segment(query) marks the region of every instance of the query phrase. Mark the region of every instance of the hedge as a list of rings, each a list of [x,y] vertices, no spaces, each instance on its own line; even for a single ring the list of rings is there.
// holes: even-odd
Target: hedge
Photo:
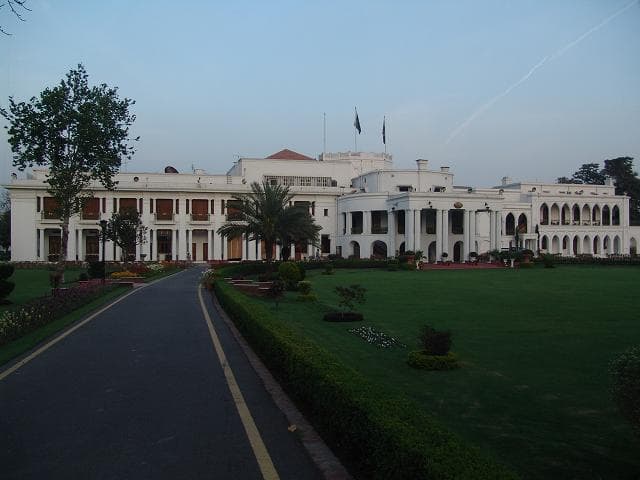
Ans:
[[[389,392],[371,382],[326,351],[275,318],[269,308],[255,303],[225,282],[215,282],[215,291],[220,302],[254,350],[263,360],[311,421],[334,451],[350,468],[357,477],[376,479],[509,479],[518,478],[515,474],[486,456],[477,448],[469,445],[424,413],[418,405],[406,398]],[[230,273],[225,269],[224,276]]]

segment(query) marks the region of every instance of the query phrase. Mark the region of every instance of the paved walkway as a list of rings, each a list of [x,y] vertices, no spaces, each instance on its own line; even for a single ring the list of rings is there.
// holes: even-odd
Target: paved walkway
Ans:
[[[250,440],[227,382],[229,371],[223,370],[200,305],[196,288],[201,270],[191,269],[138,290],[0,381],[0,476],[4,479],[164,479],[192,479],[207,478],[240,480],[266,478],[317,479],[321,477],[294,433],[289,432],[287,420],[274,404],[226,326],[216,314],[207,295],[205,302],[226,357],[275,470],[270,474],[260,467],[266,459],[256,460],[255,439]]]

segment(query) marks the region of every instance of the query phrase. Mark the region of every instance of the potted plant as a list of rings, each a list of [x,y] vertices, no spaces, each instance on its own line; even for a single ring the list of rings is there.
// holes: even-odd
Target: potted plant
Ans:
[[[478,256],[477,252],[473,251],[469,253],[469,259],[470,263],[475,264],[479,263],[478,262]]]
[[[446,252],[442,252],[441,256],[442,262],[447,263],[448,261],[448,253]]]

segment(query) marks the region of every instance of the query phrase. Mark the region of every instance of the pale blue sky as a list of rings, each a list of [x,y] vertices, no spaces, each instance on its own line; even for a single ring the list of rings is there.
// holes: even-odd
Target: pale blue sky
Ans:
[[[353,108],[357,105],[363,132],[358,138],[358,150],[383,151],[381,132],[383,115],[387,115],[388,147],[396,166],[415,168],[415,158],[429,158],[432,166],[450,165],[458,183],[482,186],[495,185],[503,174],[519,180],[549,180],[573,173],[581,164],[629,154],[640,169],[640,3],[616,0],[570,1],[321,1],[135,2],[120,0],[106,2],[29,0],[24,24],[0,10],[0,24],[14,35],[0,38],[0,104],[6,106],[9,94],[23,100],[58,82],[68,70],[82,61],[92,81],[119,87],[120,94],[136,100],[134,133],[142,137],[128,171],[161,171],[166,164],[188,172],[193,165],[213,173],[225,173],[237,155],[262,157],[286,147],[314,157],[322,151],[322,117],[327,112],[327,151],[353,150]],[[5,181],[11,169],[11,151],[2,132],[0,180]],[[546,57],[550,57],[525,80],[474,117],[474,112],[514,85]],[[627,6],[625,10],[556,57],[552,55]]]

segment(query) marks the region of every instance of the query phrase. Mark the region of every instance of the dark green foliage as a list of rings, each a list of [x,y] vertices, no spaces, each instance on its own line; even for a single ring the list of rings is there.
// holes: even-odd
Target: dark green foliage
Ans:
[[[452,342],[452,333],[449,331],[440,331],[435,329],[428,325],[425,325],[422,329],[418,337],[421,346],[428,355],[446,355],[450,350]]]
[[[325,268],[323,274],[328,275],[332,275],[334,272],[334,266],[332,262],[330,261],[329,261],[325,263]]]
[[[335,287],[336,292],[340,298],[339,305],[343,307],[348,311],[353,311],[356,303],[361,304],[365,302],[365,295],[366,289],[359,285],[355,284],[347,287],[339,286]]]
[[[78,281],[85,281],[89,280],[89,277],[87,273],[85,272],[83,272],[79,274]]]
[[[307,293],[309,294],[301,294],[297,296],[297,300],[303,302],[313,302],[317,301],[317,297],[316,295],[312,293]]]
[[[456,356],[450,352],[445,355],[432,355],[428,354],[424,351],[413,351],[408,354],[407,360],[407,364],[412,367],[418,369],[444,371],[459,368]]]
[[[135,120],[135,115],[129,114],[129,109],[135,102],[129,99],[120,100],[116,89],[103,84],[89,88],[87,73],[83,65],[78,65],[77,69],[71,70],[61,82],[54,87],[46,89],[26,102],[17,102],[10,96],[8,110],[0,108],[0,114],[10,122],[7,131],[14,158],[13,165],[22,170],[36,166],[48,167],[47,182],[47,191],[57,202],[57,212],[62,220],[61,262],[67,259],[67,250],[69,218],[80,211],[83,201],[93,182],[99,182],[105,189],[114,190],[116,183],[113,178],[118,173],[123,158],[130,159],[135,151],[129,143],[129,128]],[[61,272],[65,267],[60,263]]]
[[[89,277],[93,279],[99,279],[104,278],[104,264],[99,261],[94,262],[89,262],[87,272]]]
[[[215,287],[219,300],[253,348],[269,366],[289,393],[298,403],[336,453],[346,462],[357,477],[375,480],[416,479],[506,479],[517,478],[512,472],[488,459],[475,448],[470,446],[421,411],[420,407],[408,400],[373,384],[321,348],[295,332],[287,325],[277,320],[267,308],[251,303],[246,297],[223,282],[217,282]]]
[[[392,259],[388,261],[387,266],[387,270],[390,271],[397,271],[399,268],[399,261],[396,259]]]
[[[612,390],[613,397],[621,412],[633,426],[638,435],[640,435],[640,346],[636,346],[626,351],[612,362],[610,369],[613,381]]]
[[[251,194],[234,195],[239,222],[234,221],[226,223],[216,231],[221,235],[229,238],[244,235],[251,239],[259,239],[264,243],[267,263],[271,265],[274,246],[279,243],[282,247],[282,253],[285,260],[289,258],[291,243],[309,243],[316,244],[318,240],[318,233],[321,229],[306,209],[290,204],[294,195],[290,192],[288,187],[280,185],[272,185],[268,182],[258,183],[254,181],[251,185]]]
[[[554,268],[555,260],[556,260],[554,255],[550,254],[542,254],[541,257],[544,267],[545,268]]]
[[[298,281],[298,286],[297,291],[302,295],[308,295],[310,292],[311,294],[312,286],[311,282],[307,281],[300,281],[299,283]]]
[[[274,278],[272,282],[267,293],[267,296],[275,301],[276,307],[277,309],[279,304],[279,300],[284,296],[285,286],[284,281],[280,278]]]
[[[113,213],[107,224],[106,231],[106,238],[112,241],[121,248],[123,261],[129,261],[132,255],[135,260],[135,253],[136,245],[141,245],[146,243],[146,234],[149,228],[142,224],[141,214],[135,209],[124,209]]]
[[[328,312],[324,314],[323,319],[324,321],[333,322],[347,322],[362,321],[364,318],[362,314],[357,312]]]
[[[5,279],[0,279],[0,303],[5,303],[6,301],[5,299],[12,293],[15,287],[15,286],[14,282],[9,281]]]
[[[284,283],[286,289],[294,292],[297,288],[298,284],[303,278],[302,274],[298,265],[294,262],[282,262],[278,267],[278,271],[279,277]]]
[[[15,270],[14,266],[12,264],[6,263],[0,263],[0,279],[6,280],[7,279],[12,276]]]

